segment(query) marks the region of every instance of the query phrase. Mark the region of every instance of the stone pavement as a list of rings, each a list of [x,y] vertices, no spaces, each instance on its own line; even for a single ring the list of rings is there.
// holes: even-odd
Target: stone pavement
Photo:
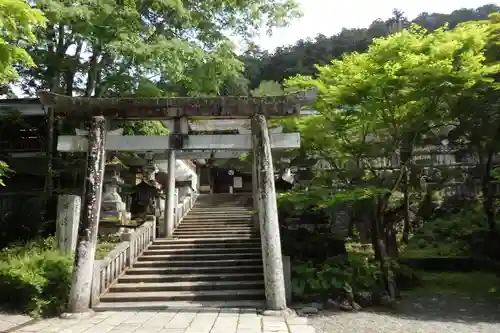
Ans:
[[[14,331],[18,333],[36,332],[41,333],[315,333],[315,329],[307,324],[307,318],[301,317],[271,317],[258,315],[256,310],[212,310],[204,309],[200,311],[135,311],[99,312],[87,318],[75,319],[67,319],[55,318],[42,320]]]
[[[1,312],[0,313],[0,333],[7,331],[13,328],[28,322],[33,319],[28,316],[24,315],[14,315]]]

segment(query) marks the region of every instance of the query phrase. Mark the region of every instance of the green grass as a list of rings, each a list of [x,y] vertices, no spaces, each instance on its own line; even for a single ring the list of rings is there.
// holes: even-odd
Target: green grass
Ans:
[[[466,273],[448,272],[419,272],[422,279],[422,285],[417,288],[405,292],[405,294],[410,294],[416,296],[454,295],[459,296],[492,298],[500,300],[500,278],[493,273],[471,272]]]
[[[443,257],[447,257],[464,256],[464,254],[458,251],[455,244],[440,244],[436,246],[431,246],[420,248],[415,247],[411,246],[404,246],[400,248],[400,258],[426,258]]]

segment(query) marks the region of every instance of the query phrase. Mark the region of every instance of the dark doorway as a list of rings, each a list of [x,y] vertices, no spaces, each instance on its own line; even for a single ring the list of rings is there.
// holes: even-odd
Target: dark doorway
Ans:
[[[229,188],[233,185],[233,181],[234,173],[230,174],[231,169],[219,168],[214,168],[212,169],[213,175],[213,192],[216,193],[229,193]]]

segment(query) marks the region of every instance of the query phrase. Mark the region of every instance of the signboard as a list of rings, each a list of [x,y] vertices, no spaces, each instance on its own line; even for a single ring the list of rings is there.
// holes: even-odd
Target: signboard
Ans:
[[[233,184],[234,188],[242,188],[243,186],[242,181],[242,177],[234,177],[233,180]]]

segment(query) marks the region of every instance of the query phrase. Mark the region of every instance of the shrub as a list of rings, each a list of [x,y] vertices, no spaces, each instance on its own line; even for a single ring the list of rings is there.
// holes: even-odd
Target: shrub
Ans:
[[[404,250],[404,255],[410,257],[452,256],[467,256],[477,252],[474,248],[483,243],[483,239],[478,240],[470,236],[480,233],[488,228],[483,212],[473,210],[464,211],[444,217],[440,217],[426,222],[421,229],[416,232]]]
[[[14,310],[29,314],[34,317],[55,315],[63,311],[67,302],[72,270],[72,258],[55,250],[53,238],[42,239],[12,246],[0,252],[0,305],[6,309]]]
[[[377,286],[379,279],[379,270],[377,265],[371,261],[366,256],[350,254],[347,260],[342,256],[333,257],[320,264],[315,264],[312,262],[297,262],[292,265],[292,290],[294,295],[299,298],[314,296],[318,296],[326,298],[335,297],[339,295],[356,293],[373,290]]]

